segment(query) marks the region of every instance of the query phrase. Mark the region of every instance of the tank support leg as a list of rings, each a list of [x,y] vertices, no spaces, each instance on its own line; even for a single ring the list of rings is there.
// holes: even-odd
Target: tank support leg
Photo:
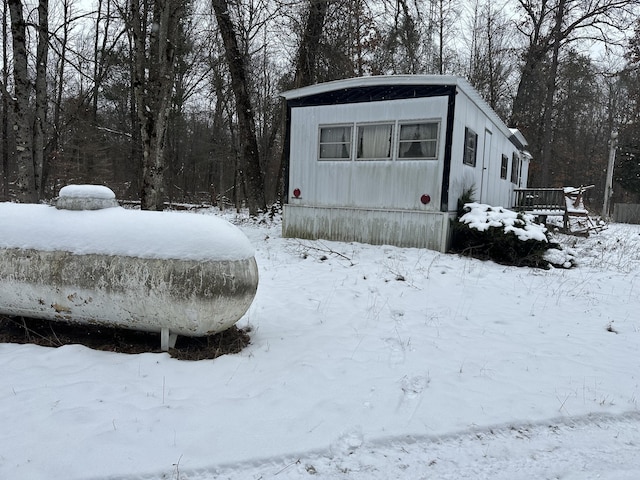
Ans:
[[[170,332],[168,328],[165,327],[161,329],[161,351],[167,351],[171,348],[175,347],[176,340],[178,335]]]

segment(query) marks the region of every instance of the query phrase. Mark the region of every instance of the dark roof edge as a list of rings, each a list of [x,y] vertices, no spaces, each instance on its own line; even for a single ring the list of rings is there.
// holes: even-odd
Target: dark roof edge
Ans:
[[[447,75],[382,75],[378,76],[359,77],[333,81],[309,86],[283,92],[279,95],[287,100],[288,105],[292,107],[301,106],[323,105],[386,100],[414,97],[406,93],[389,97],[368,99],[362,96],[349,97],[348,92],[355,90],[362,92],[371,91],[385,87],[390,87],[397,92],[406,91],[407,88],[414,88],[424,92],[439,86],[444,87],[441,94],[446,94],[447,87],[454,86],[457,90],[462,92],[481,110],[485,113],[503,134],[519,149],[524,149],[528,144],[520,132],[511,130],[498,115],[471,85],[463,77]],[[433,92],[431,95],[425,94],[414,96],[433,96]],[[321,104],[316,101],[320,99],[324,99]]]

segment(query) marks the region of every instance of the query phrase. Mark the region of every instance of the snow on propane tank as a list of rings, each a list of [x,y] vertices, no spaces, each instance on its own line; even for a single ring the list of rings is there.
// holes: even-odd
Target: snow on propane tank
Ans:
[[[130,210],[119,207],[114,194],[108,187],[90,185],[70,185],[61,189],[55,207],[47,205],[0,203],[0,314],[114,326],[162,333],[162,346],[165,350],[177,335],[203,336],[223,331],[238,321],[251,305],[257,289],[258,273],[252,245],[240,230],[223,219],[212,216],[186,213]]]

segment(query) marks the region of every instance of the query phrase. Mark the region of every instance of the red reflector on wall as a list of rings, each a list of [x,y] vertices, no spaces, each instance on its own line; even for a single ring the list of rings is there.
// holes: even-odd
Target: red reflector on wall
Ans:
[[[425,194],[421,196],[421,203],[425,205],[431,202],[431,198],[429,195]]]
[[[301,192],[302,191],[298,188],[296,188],[293,190],[293,194],[295,198],[300,198]]]

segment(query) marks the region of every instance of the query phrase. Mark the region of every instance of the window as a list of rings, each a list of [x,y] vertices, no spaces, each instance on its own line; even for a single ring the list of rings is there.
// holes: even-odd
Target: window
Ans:
[[[356,158],[359,160],[389,160],[391,157],[391,148],[393,124],[373,124],[369,125],[357,125],[357,153]]]
[[[439,122],[424,123],[415,123],[401,124],[398,145],[398,159],[436,159],[438,150],[438,138]]]
[[[477,140],[478,136],[474,131],[469,128],[465,128],[465,139],[464,148],[463,163],[467,165],[475,167],[476,165]]]
[[[320,127],[319,159],[324,160],[351,160],[351,148],[352,126],[329,126],[327,127]]]
[[[507,179],[508,165],[508,156],[503,154],[502,156],[501,165],[501,169],[500,178],[503,179]]]
[[[517,153],[513,151],[512,158],[512,165],[511,178],[511,182],[517,185],[519,184],[520,176],[520,159]]]
[[[395,121],[388,121],[384,123],[336,124],[320,126],[319,131],[318,160],[322,161],[351,160],[363,161],[429,159],[438,159],[440,121],[431,121],[417,121],[402,123]]]

